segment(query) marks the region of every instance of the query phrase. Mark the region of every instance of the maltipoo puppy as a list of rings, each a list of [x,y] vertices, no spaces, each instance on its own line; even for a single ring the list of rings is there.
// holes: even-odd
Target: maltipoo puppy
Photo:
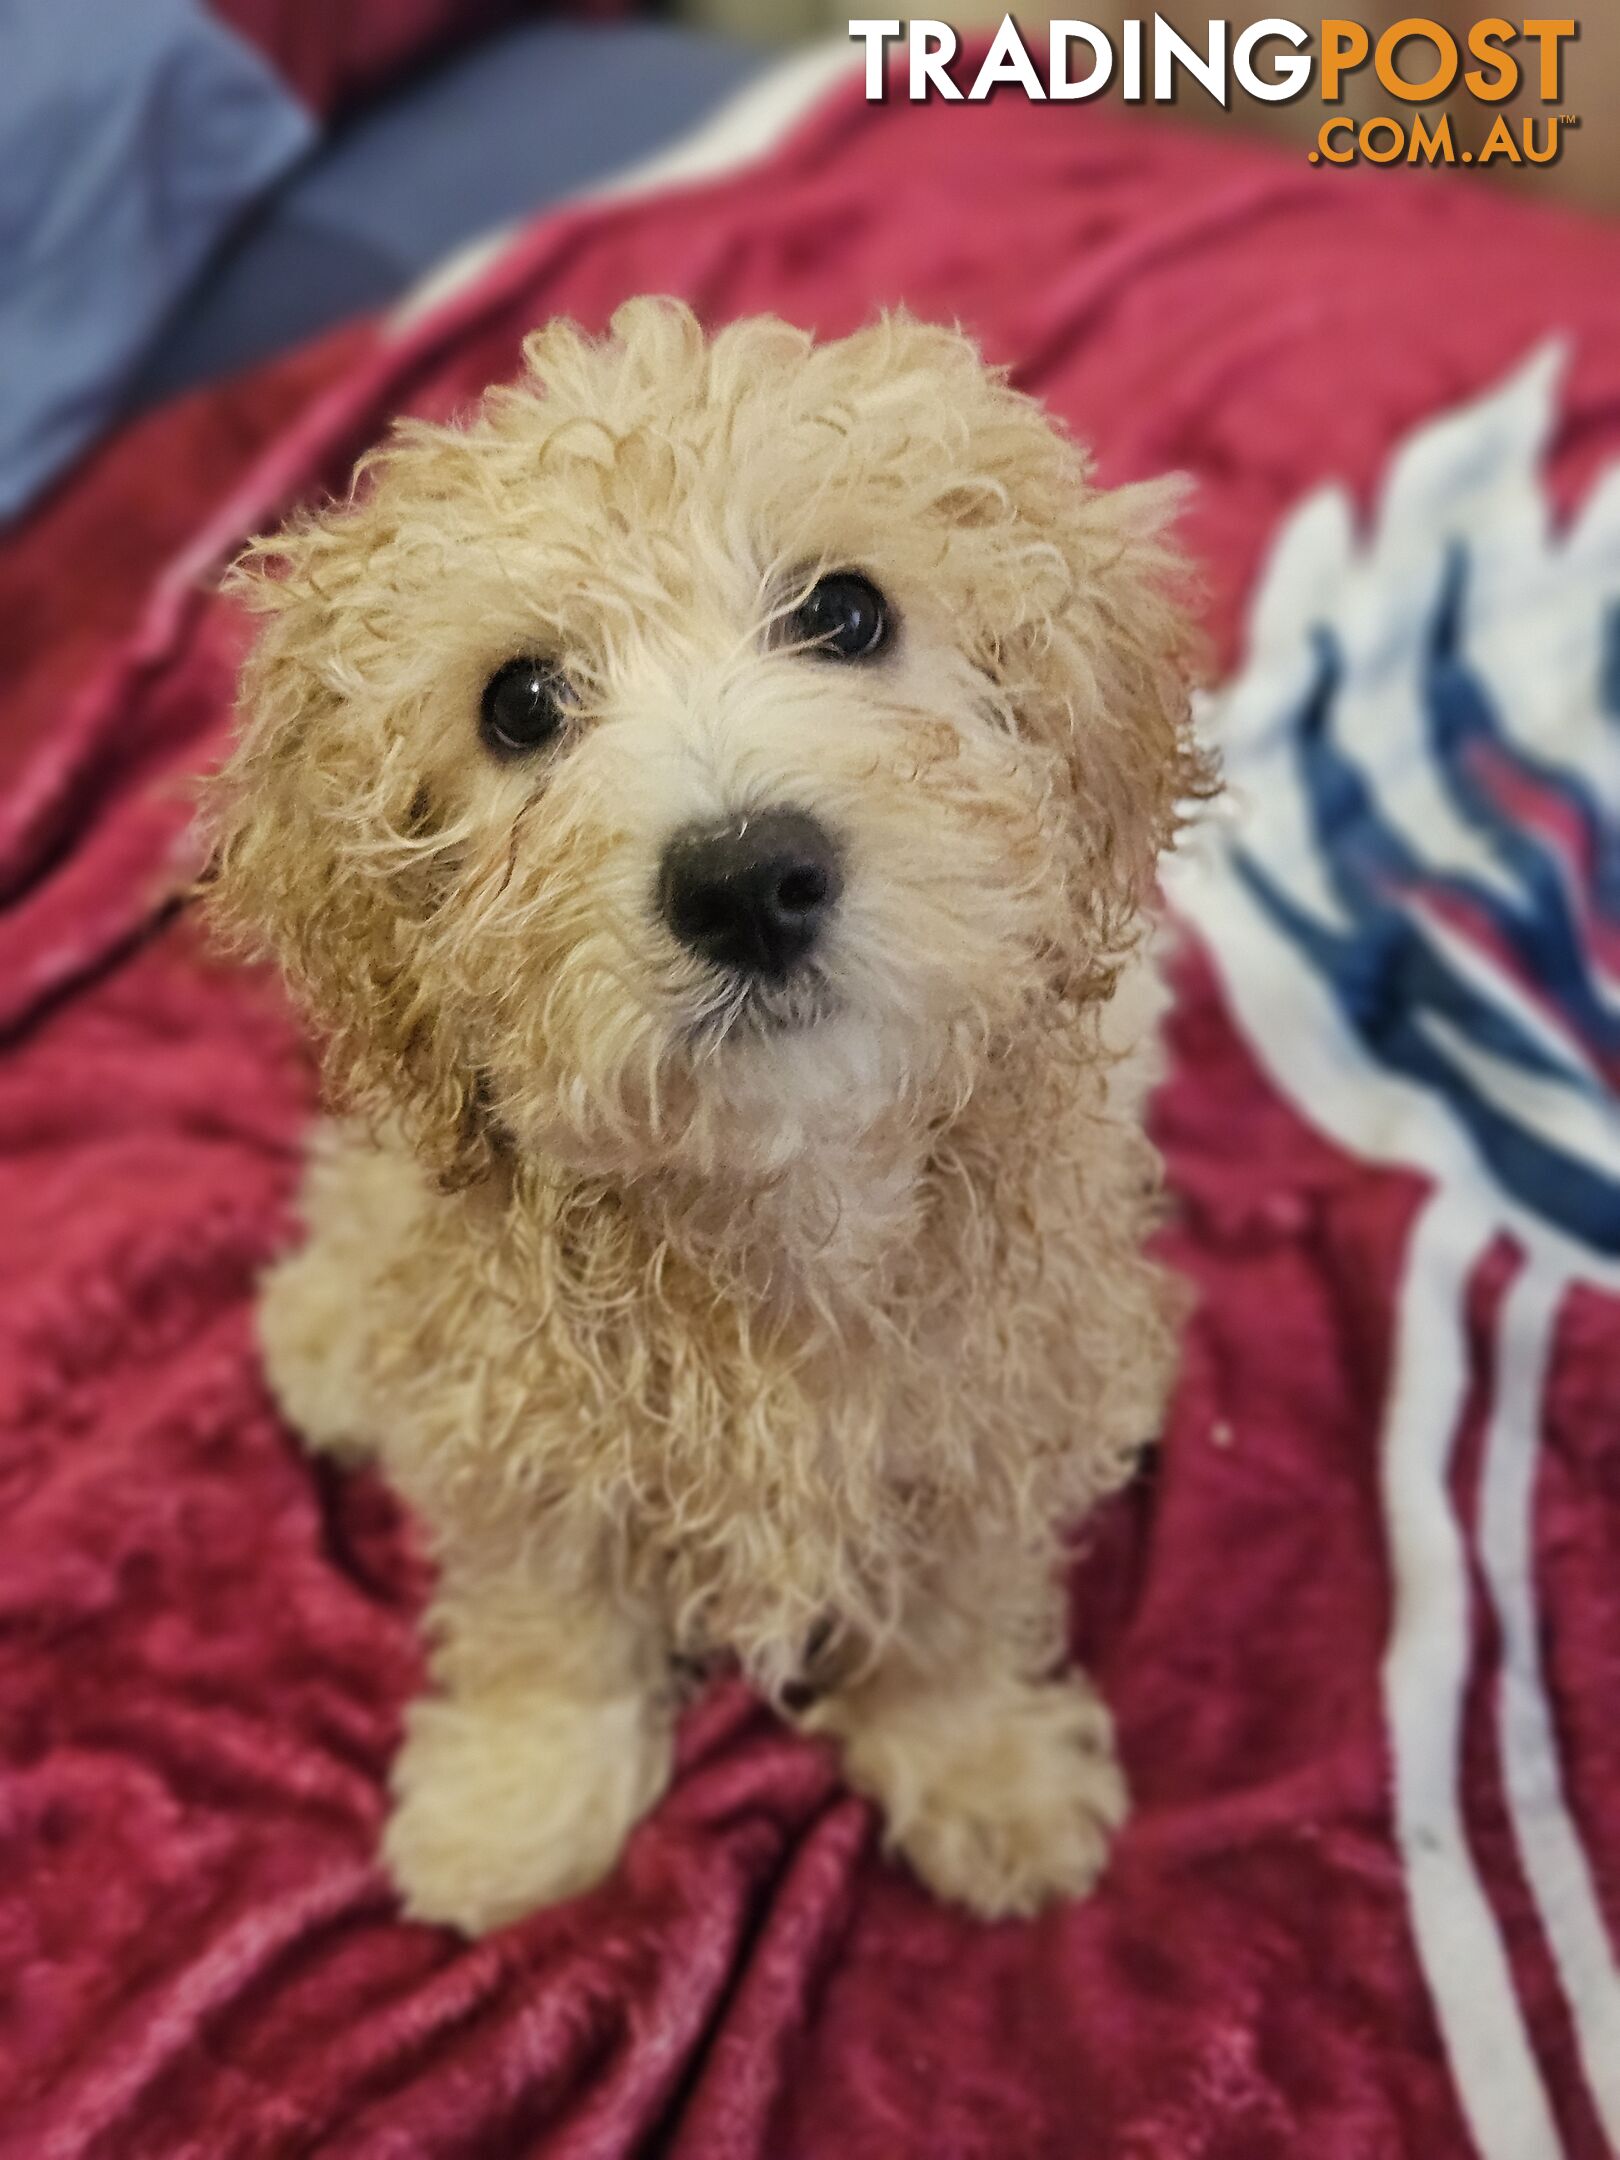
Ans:
[[[635,300],[598,342],[561,323],[529,339],[526,375],[458,426],[407,425],[365,465],[353,498],[250,550],[237,589],[269,618],[243,675],[241,740],[214,789],[212,908],[231,933],[274,954],[324,1040],[341,1121],[319,1138],[303,1201],[310,1236],[266,1281],[261,1334],[275,1392],[312,1445],[372,1452],[430,1534],[440,1573],[430,1621],[436,1687],[410,1712],[385,1854],[410,1913],[479,1932],[600,1879],[669,1777],[678,1673],[727,1653],[782,1712],[838,1743],[850,1783],[879,1803],[890,1844],[936,1892],[985,1915],[1019,1914],[1091,1884],[1127,1803],[1105,1709],[1065,1660],[1062,1535],[1154,1435],[1172,1363],[1171,1298],[1144,1250],[1159,1173],[1140,1118],[1156,999],[1135,953],[1156,857],[1208,775],[1189,734],[1184,635],[1159,539],[1163,490],[1098,491],[1079,451],[956,334],[897,316],[833,344],[767,318],[706,335],[682,306]]]

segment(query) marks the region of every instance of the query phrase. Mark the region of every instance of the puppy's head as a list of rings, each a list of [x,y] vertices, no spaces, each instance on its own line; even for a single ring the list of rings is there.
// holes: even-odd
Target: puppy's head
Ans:
[[[527,376],[458,428],[409,424],[365,469],[355,499],[250,550],[237,583],[268,620],[244,674],[240,743],[214,790],[214,910],[230,928],[274,952],[326,1036],[344,1093],[397,1121],[443,1175],[475,1175],[499,1141],[614,1175],[663,1168],[767,1178],[810,1150],[845,1147],[886,1120],[937,1121],[970,1096],[983,1063],[1063,1022],[1105,987],[1182,800],[1203,778],[1186,729],[1183,632],[1163,588],[1157,491],[1097,492],[1079,452],[954,334],[897,317],[827,346],[768,318],[705,336],[684,308],[638,300],[597,343],[560,324],[529,340]]]

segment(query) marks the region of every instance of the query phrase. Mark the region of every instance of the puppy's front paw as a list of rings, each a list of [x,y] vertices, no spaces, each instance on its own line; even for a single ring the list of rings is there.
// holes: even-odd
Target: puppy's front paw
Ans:
[[[851,1782],[877,1799],[885,1810],[887,1840],[935,1893],[988,1919],[1030,1914],[1054,1899],[1081,1896],[1093,1886],[1105,1862],[1111,1837],[1126,1818],[1128,1800],[1107,1711],[1083,1680],[1006,1684],[957,1694],[893,1697],[847,1729],[846,1762]]]
[[[642,1698],[625,1694],[594,1703],[516,1689],[498,1696],[426,1698],[414,1706],[391,1780],[396,1803],[383,1838],[383,1855],[409,1917],[480,1934],[591,1887],[610,1871],[630,1830],[658,1797],[668,1778],[671,1744],[668,1721]]]

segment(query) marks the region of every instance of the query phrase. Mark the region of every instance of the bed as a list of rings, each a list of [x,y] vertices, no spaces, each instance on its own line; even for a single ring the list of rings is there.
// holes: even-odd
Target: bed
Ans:
[[[1422,176],[1315,171],[1290,155],[1092,109],[866,104],[854,80],[801,78],[722,151],[630,192],[550,210],[392,322],[362,321],[146,415],[102,446],[10,541],[0,591],[24,604],[0,808],[0,1497],[7,1557],[0,1575],[0,2152],[17,2160],[466,2160],[466,2155],[717,2160],[1450,2160],[1595,2160],[1620,2151],[1620,1164],[1614,1116],[1620,592],[1620,244],[1608,229]],[[267,1399],[252,1332],[254,1276],[286,1241],[314,1070],[276,988],[208,955],[188,904],[187,778],[220,754],[244,627],[213,585],[240,540],[345,476],[395,412],[447,415],[514,364],[522,332],[555,311],[595,326],[640,289],[678,291],[712,321],[765,307],[834,333],[891,304],[961,322],[1094,446],[1104,480],[1191,473],[1186,540],[1205,570],[1214,682],[1205,714],[1234,786],[1168,877],[1177,1000],[1156,1120],[1175,1204],[1163,1245],[1199,1294],[1164,1446],[1075,1551],[1072,1637],[1115,1708],[1136,1811],[1096,1896],[1033,1922],[983,1928],[933,1904],[880,1854],[873,1820],[824,1756],[723,1679],[687,1715],[674,1785],[602,1890],[473,1944],[401,1920],[374,1859],[388,1764],[419,1669],[424,1565],[411,1525],[375,1479],[308,1460]]]

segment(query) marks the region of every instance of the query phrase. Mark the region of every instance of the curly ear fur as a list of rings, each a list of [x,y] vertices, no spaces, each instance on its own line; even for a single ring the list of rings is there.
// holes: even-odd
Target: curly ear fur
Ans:
[[[244,665],[239,692],[240,731],[234,752],[205,795],[203,825],[212,847],[203,892],[209,920],[238,949],[277,960],[295,997],[323,1036],[327,1083],[340,1104],[368,1119],[398,1124],[420,1157],[446,1186],[470,1182],[486,1172],[500,1143],[485,1112],[480,1074],[468,1060],[465,1032],[450,1021],[427,947],[445,860],[433,846],[435,807],[399,736],[386,733],[370,710],[350,703],[335,630],[372,549],[385,540],[386,502],[373,501],[305,521],[249,548],[227,579],[227,588],[270,618]]]

